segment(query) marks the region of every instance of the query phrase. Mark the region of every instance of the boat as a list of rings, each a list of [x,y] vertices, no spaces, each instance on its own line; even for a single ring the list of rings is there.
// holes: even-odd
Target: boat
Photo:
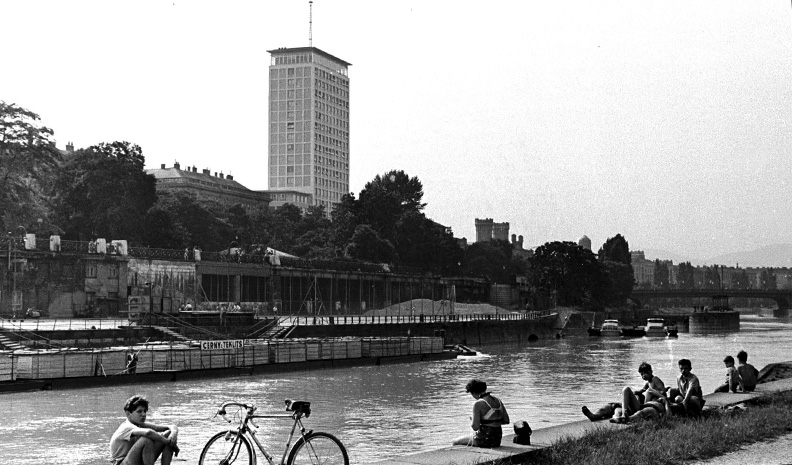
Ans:
[[[458,356],[476,356],[478,352],[464,345],[460,344],[451,344],[445,346],[446,350],[457,353]]]
[[[666,325],[665,327],[666,335],[669,337],[678,337],[678,329],[675,323],[671,325]]]
[[[661,318],[647,318],[647,324],[645,328],[647,338],[648,337],[665,337],[669,334],[666,331],[665,321]]]
[[[618,320],[608,319],[603,322],[602,326],[598,328],[594,327],[588,328],[588,333],[590,336],[617,337],[621,336]]]
[[[627,337],[645,337],[646,333],[645,329],[640,326],[634,325],[631,327],[622,327],[621,332],[622,336]]]

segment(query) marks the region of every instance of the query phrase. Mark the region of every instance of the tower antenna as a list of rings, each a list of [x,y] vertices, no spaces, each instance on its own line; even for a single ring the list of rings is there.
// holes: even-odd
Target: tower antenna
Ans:
[[[309,47],[312,47],[312,8],[313,0],[309,0]]]

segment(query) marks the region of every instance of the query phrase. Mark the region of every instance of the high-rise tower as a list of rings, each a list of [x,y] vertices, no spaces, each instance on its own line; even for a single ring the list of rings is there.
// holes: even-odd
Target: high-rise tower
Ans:
[[[328,215],[332,210],[333,205],[339,203],[342,196],[349,192],[350,152],[349,101],[350,103],[348,68],[351,64],[312,46],[296,48],[282,48],[271,50],[269,112],[269,190],[273,195],[273,206],[278,205],[276,192],[293,192],[311,195],[308,204],[324,206]]]

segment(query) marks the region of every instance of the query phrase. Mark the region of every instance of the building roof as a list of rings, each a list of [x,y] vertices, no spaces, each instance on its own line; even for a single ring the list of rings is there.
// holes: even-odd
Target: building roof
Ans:
[[[308,47],[286,48],[285,47],[267,51],[273,55],[286,54],[290,54],[308,52],[313,52],[323,56],[326,58],[339,62],[346,66],[351,66],[352,64],[319,49],[315,47]]]
[[[188,169],[184,170],[173,167],[169,168],[151,169],[146,170],[146,173],[152,175],[158,180],[181,178],[200,180],[201,181],[214,183],[220,185],[224,185],[235,189],[248,190],[248,189],[236,181],[225,176],[224,177],[214,176],[209,173],[201,172],[194,172]]]

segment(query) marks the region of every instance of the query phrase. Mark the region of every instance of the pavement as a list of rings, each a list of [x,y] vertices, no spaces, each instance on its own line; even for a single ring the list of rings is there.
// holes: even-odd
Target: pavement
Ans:
[[[485,465],[494,463],[498,460],[508,458],[518,458],[529,455],[535,450],[549,447],[562,438],[579,438],[598,428],[612,429],[629,427],[629,425],[616,424],[605,421],[592,422],[587,420],[534,430],[531,439],[532,444],[528,446],[513,444],[513,434],[504,436],[500,447],[490,449],[461,446],[450,446],[431,451],[409,455],[375,463],[378,465]],[[716,457],[707,461],[695,462],[695,465],[713,464],[734,465],[756,464],[779,465],[792,465],[792,434],[768,441],[745,446],[742,450]],[[792,391],[792,377],[759,384],[754,393],[715,393],[705,395],[707,409],[717,409],[739,404],[752,399],[777,392]],[[733,454],[735,462],[727,462]],[[749,455],[737,455],[744,452]]]

